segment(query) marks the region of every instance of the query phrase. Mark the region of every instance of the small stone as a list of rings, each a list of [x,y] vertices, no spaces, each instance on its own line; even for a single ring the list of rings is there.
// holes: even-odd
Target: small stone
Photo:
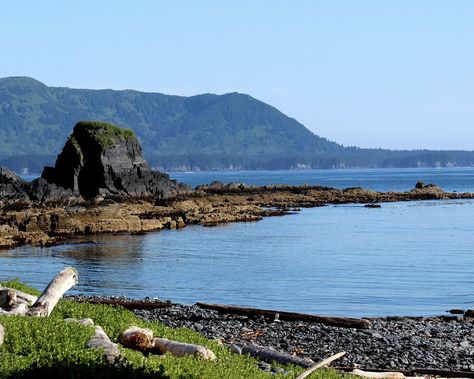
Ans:
[[[242,348],[235,344],[231,344],[233,345],[230,345],[228,349],[229,349],[229,351],[235,354],[241,355],[242,353]]]
[[[275,373],[276,374],[284,373],[285,370],[283,368],[279,367],[272,367],[271,371]]]
[[[258,365],[261,369],[266,370],[271,370],[271,365],[266,362],[261,361]]]

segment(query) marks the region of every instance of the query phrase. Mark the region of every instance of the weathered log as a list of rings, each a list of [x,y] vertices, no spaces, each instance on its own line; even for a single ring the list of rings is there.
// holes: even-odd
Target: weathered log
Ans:
[[[16,315],[26,315],[28,311],[28,308],[26,304],[24,303],[16,303],[8,310],[6,310],[0,309],[0,314],[3,315],[9,315],[7,316]]]
[[[36,296],[28,294],[19,290],[11,288],[4,287],[0,287],[0,291],[7,290],[13,291],[16,295],[16,302],[26,303],[29,307],[30,306],[36,302],[37,298]]]
[[[133,309],[150,310],[160,308],[165,308],[173,306],[171,302],[163,301],[157,301],[135,300],[131,300],[109,299],[92,299],[84,298],[82,299],[78,299],[75,301],[82,303],[100,304],[111,305],[118,305],[123,307],[127,309]]]
[[[3,326],[0,323],[0,346],[2,345],[4,341],[4,337],[5,333]]]
[[[87,347],[93,349],[103,349],[104,355],[107,361],[111,363],[114,362],[120,358],[121,354],[117,344],[112,342],[107,335],[100,326],[95,326],[95,333],[92,337],[87,344]]]
[[[27,315],[32,316],[49,316],[63,294],[78,282],[78,272],[73,267],[66,267],[52,280],[31,308],[28,309]]]
[[[16,292],[8,288],[4,288],[0,289],[0,308],[5,308],[7,309],[12,307],[17,301],[17,297]]]
[[[404,374],[400,372],[382,372],[364,371],[359,369],[355,369],[351,371],[350,370],[350,374],[356,375],[362,377],[378,379],[401,379],[406,378]]]
[[[415,368],[410,370],[398,369],[396,371],[401,373],[407,377],[420,375],[437,376],[451,378],[474,378],[474,372],[470,371],[461,371],[440,369],[430,368]],[[364,368],[363,371],[369,371],[379,373],[383,373],[388,371],[384,369],[370,368]],[[341,371],[350,372],[354,370],[354,367],[337,367],[336,365],[335,369]]]
[[[303,379],[307,377],[313,373],[313,372],[322,367],[328,365],[334,361],[340,358],[346,354],[346,352],[340,352],[312,366],[299,375],[296,379]]]
[[[145,351],[153,349],[154,345],[153,336],[153,332],[149,329],[141,328],[133,326],[123,332],[120,337],[120,341],[123,346],[141,351]]]
[[[88,318],[79,319],[71,318],[67,318],[63,320],[68,323],[75,323],[86,326],[94,326],[94,323],[92,319]]]
[[[248,354],[252,356],[268,363],[272,363],[274,361],[284,364],[292,364],[301,366],[307,368],[311,367],[315,362],[308,358],[301,358],[285,353],[274,350],[266,347],[255,345],[236,345],[240,348],[241,354]]]
[[[120,341],[123,346],[145,352],[149,351],[163,354],[167,352],[179,357],[186,355],[192,355],[207,360],[215,360],[216,358],[215,354],[210,350],[203,346],[192,344],[169,340],[164,338],[153,338],[153,330],[132,326],[123,332],[120,337]]]
[[[361,319],[342,317],[334,317],[300,313],[260,309],[218,304],[212,304],[200,302],[197,302],[196,305],[204,309],[214,310],[219,312],[251,316],[263,316],[275,319],[276,318],[280,320],[291,321],[299,321],[319,323],[329,326],[366,329],[370,327],[370,321],[366,319]]]
[[[153,349],[163,354],[169,351],[173,356],[181,357],[187,355],[192,355],[199,358],[212,361],[216,360],[215,354],[209,349],[205,347],[200,345],[192,344],[169,340],[165,338],[154,338],[153,343]]]

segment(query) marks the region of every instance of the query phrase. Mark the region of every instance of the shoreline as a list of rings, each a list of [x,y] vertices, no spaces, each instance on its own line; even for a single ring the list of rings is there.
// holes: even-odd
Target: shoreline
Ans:
[[[198,332],[207,338],[221,341],[233,351],[239,353],[247,346],[257,346],[274,349],[279,352],[301,359],[310,359],[317,361],[338,351],[346,351],[347,355],[337,362],[339,367],[357,367],[363,369],[379,369],[395,371],[436,370],[460,371],[474,375],[474,318],[454,316],[416,317],[370,317],[370,328],[364,329],[330,326],[319,323],[302,321],[287,321],[260,315],[250,316],[222,313],[192,305],[169,303],[167,307],[152,309],[130,309],[133,313],[147,321],[159,321],[173,328],[184,327]],[[69,295],[67,299],[127,299],[120,297]]]
[[[439,187],[430,185],[405,192],[377,192],[357,187],[342,190],[317,186],[292,186],[278,185],[257,187],[238,184],[213,184],[199,187],[193,192],[169,199],[158,199],[154,196],[142,197],[98,197],[87,201],[81,198],[72,198],[42,203],[22,200],[0,201],[0,249],[9,249],[24,245],[47,246],[79,242],[78,238],[94,239],[94,235],[102,234],[125,233],[139,234],[166,229],[178,229],[190,225],[212,226],[233,222],[259,221],[265,217],[280,216],[296,212],[300,208],[309,208],[323,206],[330,204],[363,204],[374,209],[387,202],[459,199],[474,199],[474,193],[443,192]]]

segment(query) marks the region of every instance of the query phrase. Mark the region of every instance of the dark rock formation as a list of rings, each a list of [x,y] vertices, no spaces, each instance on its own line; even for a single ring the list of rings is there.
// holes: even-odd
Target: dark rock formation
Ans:
[[[424,184],[424,182],[418,181],[416,184],[414,189],[412,189],[412,192],[424,193],[429,194],[441,194],[444,192],[443,189],[436,185],[431,183],[429,184]]]
[[[28,199],[28,195],[27,193],[28,187],[28,183],[22,179],[15,173],[11,171],[4,167],[0,167],[0,199]]]
[[[40,178],[34,180],[30,183],[29,192],[29,196],[31,200],[36,201],[56,201],[66,199],[73,196],[73,191],[62,187],[58,187],[55,183],[48,183],[44,178],[40,177]]]
[[[418,181],[415,186],[415,189],[423,189],[421,188],[425,187],[425,185],[423,181]]]
[[[58,157],[54,167],[45,167],[41,177],[47,182],[71,191],[71,194],[80,195],[86,198],[90,198],[100,195],[153,195],[168,197],[190,190],[187,186],[177,183],[166,174],[152,170],[143,157],[141,147],[135,135],[131,130],[123,129],[111,124],[100,122],[84,121],[76,124],[73,131]],[[42,183],[38,183],[38,187],[43,193],[47,193],[50,189]],[[54,189],[50,192],[55,193]]]

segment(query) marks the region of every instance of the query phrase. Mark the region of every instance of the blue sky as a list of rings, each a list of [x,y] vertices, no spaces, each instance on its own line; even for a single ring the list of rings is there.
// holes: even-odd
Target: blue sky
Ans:
[[[348,146],[399,148],[458,149],[474,150],[474,1],[396,0],[373,1],[301,0],[297,1],[261,0],[218,1],[204,0],[187,1],[53,0],[4,0],[0,11],[0,38],[2,50],[0,77],[23,75],[33,77],[49,85],[77,88],[95,88],[132,89],[182,95],[236,92],[247,93],[278,108],[286,114],[298,120],[315,133]]]

